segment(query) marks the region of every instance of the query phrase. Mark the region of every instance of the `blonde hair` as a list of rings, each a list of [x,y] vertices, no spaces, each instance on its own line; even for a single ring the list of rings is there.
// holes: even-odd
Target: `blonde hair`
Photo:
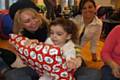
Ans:
[[[20,17],[21,13],[29,11],[34,14],[35,14],[35,15],[39,20],[41,26],[43,19],[41,15],[39,15],[39,13],[35,10],[32,8],[23,8],[25,9],[21,9],[17,11],[14,18],[13,29],[13,33],[19,33],[22,29],[21,25],[22,23],[21,18]]]

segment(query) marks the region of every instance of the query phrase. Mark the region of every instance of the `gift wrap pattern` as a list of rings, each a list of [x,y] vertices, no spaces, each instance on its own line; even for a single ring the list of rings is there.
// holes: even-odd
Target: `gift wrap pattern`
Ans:
[[[9,41],[15,48],[18,52],[18,54],[21,58],[24,63],[34,69],[40,74],[38,75],[43,75],[44,73],[49,75],[53,77],[54,80],[74,80],[73,75],[74,71],[72,70],[69,71],[69,69],[67,67],[65,59],[62,55],[63,55],[62,50],[60,48],[53,45],[46,44],[41,42],[33,42],[29,45],[26,46],[26,44],[31,40],[27,38],[22,36],[23,35],[11,34],[10,33],[10,37]]]

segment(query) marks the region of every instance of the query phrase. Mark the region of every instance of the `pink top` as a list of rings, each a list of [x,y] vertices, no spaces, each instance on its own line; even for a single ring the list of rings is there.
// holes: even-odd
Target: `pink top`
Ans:
[[[107,60],[112,60],[119,64],[120,66],[120,25],[119,25],[115,27],[109,34],[105,41],[105,42],[102,52],[102,58],[105,63]]]

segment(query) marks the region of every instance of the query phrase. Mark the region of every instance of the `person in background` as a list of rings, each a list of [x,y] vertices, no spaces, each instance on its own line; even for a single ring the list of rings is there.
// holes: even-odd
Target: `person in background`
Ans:
[[[96,51],[97,45],[97,43],[100,37],[102,29],[102,21],[99,19],[98,18],[96,15],[96,5],[94,0],[82,0],[80,4],[79,10],[81,14],[76,16],[76,17],[72,19],[78,26],[80,29],[79,28],[80,42],[79,41],[81,48],[85,46],[86,44],[86,43],[90,42],[90,49],[92,56],[92,61],[97,61]]]
[[[109,19],[116,21],[120,21],[120,8],[119,8],[114,11],[113,12],[110,16]]]
[[[71,70],[74,69],[76,69],[81,66],[82,60],[80,56],[80,53],[76,53],[76,49],[75,48],[77,43],[78,43],[77,39],[78,41],[78,37],[77,34],[78,36],[78,31],[77,27],[71,20],[60,18],[59,18],[55,20],[50,23],[49,28],[50,28],[49,31],[49,36],[47,40],[46,39],[45,43],[54,45],[62,48],[63,52],[63,55],[66,59],[68,68]],[[46,74],[41,77],[40,76],[40,80],[52,80],[52,78]]]
[[[47,10],[46,14],[46,18],[50,20],[54,20],[56,18],[56,14],[55,13],[57,5],[56,0],[43,0],[43,1],[45,5]]]
[[[120,78],[120,48],[119,50],[120,46],[120,37],[118,37],[120,34],[120,25],[117,25],[116,27],[112,29],[112,30],[108,35],[105,41],[101,54],[103,61],[105,64],[101,69],[102,73],[102,80],[119,80]]]
[[[79,3],[79,9],[78,13],[81,14],[81,9],[83,5],[83,1],[85,0],[80,0]]]

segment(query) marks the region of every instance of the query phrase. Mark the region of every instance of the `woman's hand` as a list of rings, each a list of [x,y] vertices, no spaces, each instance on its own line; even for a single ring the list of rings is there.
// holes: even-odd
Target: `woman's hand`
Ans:
[[[26,44],[26,47],[30,46],[32,43],[38,43],[39,41],[35,39],[30,39],[32,40],[28,40]]]
[[[111,68],[112,66],[112,71],[113,75],[117,78],[120,78],[120,66],[117,64],[113,62],[112,61]]]

